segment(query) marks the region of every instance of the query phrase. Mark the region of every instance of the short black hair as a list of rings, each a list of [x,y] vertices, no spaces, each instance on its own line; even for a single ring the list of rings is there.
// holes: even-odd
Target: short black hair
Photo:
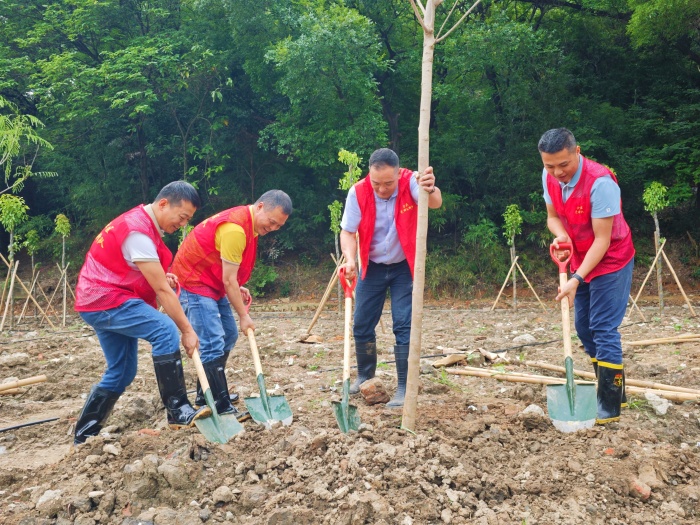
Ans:
[[[166,199],[171,206],[179,206],[183,200],[191,203],[196,208],[200,208],[201,204],[201,200],[196,189],[190,184],[185,181],[179,180],[181,181],[174,181],[163,187],[155,198],[154,202],[157,202],[162,199]]]
[[[572,132],[566,128],[556,128],[549,130],[543,134],[538,143],[538,150],[542,153],[554,154],[565,149],[571,151],[575,149],[577,145],[576,140]]]
[[[285,215],[289,216],[292,212],[292,202],[290,197],[282,190],[273,189],[266,192],[258,198],[254,204],[263,203],[266,210],[271,210],[280,207]]]
[[[395,168],[399,168],[399,157],[394,151],[388,148],[381,148],[372,153],[369,159],[369,167],[374,167],[381,168],[385,166],[389,166]]]

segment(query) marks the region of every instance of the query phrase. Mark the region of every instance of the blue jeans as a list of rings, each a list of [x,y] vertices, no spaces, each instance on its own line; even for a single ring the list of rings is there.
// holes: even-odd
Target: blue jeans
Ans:
[[[579,285],[575,298],[575,325],[577,333],[587,354],[591,357],[604,362],[615,364],[622,364],[622,353],[621,338],[618,328],[625,314],[631,287],[634,258],[626,266],[616,272],[599,276],[592,279],[590,283],[583,283]]]
[[[83,320],[94,328],[107,362],[107,368],[97,386],[120,395],[133,380],[137,372],[138,349],[138,339],[143,339],[152,344],[152,356],[167,355],[179,351],[180,345],[179,330],[172,319],[139,299],[132,299],[115,308],[92,312],[78,312]]]
[[[397,345],[408,345],[410,341],[412,306],[412,295],[413,281],[407,261],[393,264],[379,264],[369,261],[365,278],[359,280],[356,290],[356,302],[353,333],[356,344],[361,343],[374,342],[376,338],[375,329],[380,319],[386,297],[387,290],[390,290],[393,330]]]
[[[201,361],[205,363],[213,361],[229,353],[234,346],[238,338],[238,330],[228,298],[224,297],[217,301],[211,298],[181,289],[180,298],[180,303],[199,339]]]

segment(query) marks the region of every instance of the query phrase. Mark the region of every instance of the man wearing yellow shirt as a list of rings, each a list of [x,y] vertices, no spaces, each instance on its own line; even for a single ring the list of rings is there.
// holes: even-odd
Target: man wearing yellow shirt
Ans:
[[[281,228],[292,211],[292,202],[288,195],[280,190],[270,190],[262,195],[253,205],[230,208],[205,219],[190,232],[176,254],[171,272],[178,276],[181,288],[180,303],[199,338],[201,359],[216,403],[217,411],[221,414],[235,413],[240,420],[249,418],[248,414],[238,412],[231,402],[239,398],[237,394],[229,395],[224,366],[239,335],[232,309],[239,315],[241,332],[256,328],[244,305],[250,297],[249,291],[244,286],[249,279],[256,260],[258,237]],[[203,406],[205,402],[199,383],[195,406]]]

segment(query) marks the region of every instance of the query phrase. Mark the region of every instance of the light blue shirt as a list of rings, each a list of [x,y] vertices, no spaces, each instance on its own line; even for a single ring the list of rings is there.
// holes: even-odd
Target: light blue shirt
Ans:
[[[593,184],[590,192],[591,202],[591,218],[607,218],[621,213],[620,202],[620,188],[610,176],[599,177]],[[579,155],[579,164],[578,169],[570,181],[566,183],[559,182],[562,192],[562,197],[565,203],[573,191],[580,178],[583,164],[583,159]],[[546,203],[551,205],[552,201],[547,186],[547,171],[543,168],[542,177],[542,182],[544,191],[543,196]]]
[[[380,199],[374,191],[376,211],[376,217],[374,231],[370,245],[369,260],[382,264],[392,264],[400,262],[406,259],[404,252],[399,240],[395,222],[394,212],[398,193],[398,184],[396,189],[389,199]],[[348,192],[340,228],[351,233],[357,233],[361,218],[361,213],[354,186]],[[414,202],[418,203],[419,193],[419,185],[414,175],[410,179],[410,189]]]

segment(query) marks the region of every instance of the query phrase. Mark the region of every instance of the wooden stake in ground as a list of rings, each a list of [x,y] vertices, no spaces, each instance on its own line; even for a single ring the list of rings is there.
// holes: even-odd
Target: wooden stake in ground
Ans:
[[[14,284],[18,267],[19,261],[15,261],[15,262],[12,268],[12,275],[10,281],[10,285],[7,300],[0,325],[0,333],[3,330],[8,312],[10,310],[10,318],[12,321],[12,314],[13,304],[12,304]],[[10,328],[12,323],[10,320]]]
[[[412,301],[412,314],[406,392],[402,417],[402,428],[415,432],[416,409],[418,389],[422,332],[423,298],[425,279],[425,267],[428,215],[428,194],[424,191],[419,191],[416,242],[416,252]],[[473,10],[481,1],[476,1],[451,28],[441,35],[442,30],[458,4],[456,0],[436,36],[435,31],[435,21],[436,9],[444,0],[426,0],[424,5],[418,0],[409,0],[415,15],[423,30],[424,38],[423,45],[420,114],[418,132],[418,173],[423,174],[429,165],[429,135],[432,94],[432,78],[434,49],[435,45],[446,38]]]
[[[694,317],[697,315],[694,310],[691,303],[686,294],[669,260],[664,251],[666,240],[664,240],[659,249],[654,260],[650,266],[649,270],[642,283],[633,303],[636,303],[647,281],[655,267],[655,264],[661,255],[663,257],[685,301],[689,308],[690,314]]]
[[[44,318],[50,324],[51,328],[55,330],[55,326],[53,325],[45,312],[38,303],[35,298],[30,292],[19,277],[16,278],[17,281],[28,295],[41,313],[43,317],[42,322]],[[2,260],[9,269],[10,267],[10,263],[0,252],[0,260]]]
[[[501,288],[497,297],[492,306],[490,311],[493,311],[508,281],[510,275],[514,268],[517,268],[536,298],[543,310],[547,313],[547,308],[540,299],[533,287],[520,266],[517,261],[520,256],[515,256],[514,260]]]

